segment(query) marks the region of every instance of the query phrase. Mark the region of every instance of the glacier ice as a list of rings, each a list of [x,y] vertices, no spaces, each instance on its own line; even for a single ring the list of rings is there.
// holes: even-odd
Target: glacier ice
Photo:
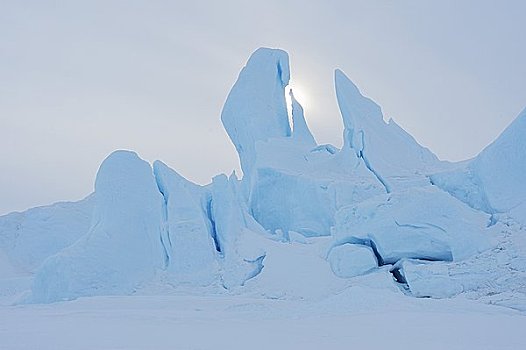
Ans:
[[[436,261],[427,261],[408,259],[402,259],[393,267],[399,270],[406,283],[411,295],[419,297],[446,298],[461,294],[470,299],[482,300],[486,302],[525,311],[526,304],[522,301],[526,300],[526,240],[525,229],[522,225],[511,220],[505,222],[497,222],[486,231],[488,235],[495,237],[497,241],[492,248],[473,255],[463,260],[450,262]]]
[[[445,261],[460,260],[489,248],[491,244],[485,232],[487,220],[487,215],[474,210],[445,193],[431,186],[417,187],[371,198],[356,205],[344,207],[336,213],[335,238],[339,241],[366,244],[373,244],[373,248],[378,252],[380,263],[393,264],[403,258],[408,258]]]
[[[396,266],[401,272],[413,296],[420,297],[448,298],[463,292],[463,285],[449,276],[447,265],[441,262],[435,262],[431,263],[420,260],[403,259]]]
[[[373,270],[378,267],[378,261],[372,248],[366,245],[350,244],[343,244],[332,248],[329,253],[328,258],[331,268],[335,275],[344,278],[349,278],[362,275],[372,271]]]
[[[524,135],[526,135],[526,108],[516,118],[493,143],[489,145],[476,157],[472,160],[464,163],[457,169],[446,172],[440,172],[431,176],[431,181],[436,185],[467,204],[476,209],[482,210],[490,214],[507,213],[523,223],[526,223],[526,180],[526,141]]]
[[[427,149],[418,144],[415,139],[395,123],[391,118],[388,123],[385,122],[380,106],[370,99],[362,95],[359,90],[341,70],[335,70],[335,84],[337,98],[344,124],[344,147],[351,148],[384,187],[387,194],[397,188],[402,188],[412,182],[426,180],[423,176],[433,169],[443,166],[436,156]]]
[[[57,253],[72,244],[88,231],[90,226],[93,208],[93,194],[80,201],[74,202],[61,202],[46,206],[33,208],[21,213],[16,212],[0,217],[0,248],[4,253],[7,264],[20,273],[33,273],[42,263],[46,258]]]
[[[526,208],[526,168],[526,108],[499,137],[479,154],[471,165],[471,167],[480,180],[489,202],[494,210],[498,212],[509,212],[512,214],[518,214],[520,219],[526,219],[526,216],[522,216]]]
[[[308,236],[320,236],[329,235],[334,213],[338,207],[370,194],[377,194],[379,186],[364,166],[359,166],[358,160],[339,155],[332,147],[318,148],[313,136],[306,123],[303,109],[291,93],[293,127],[290,127],[286,109],[285,88],[290,75],[288,55],[279,50],[259,49],[251,56],[229,95],[222,114],[222,121],[238,152],[244,173],[242,190],[247,198],[247,203],[250,214],[266,229],[272,232],[282,231],[286,236],[290,230]]]
[[[232,88],[224,105],[221,115],[222,122],[239,155],[242,169],[245,175],[249,177],[255,161],[255,150],[256,142],[269,140],[269,138],[290,136],[291,132],[286,105],[285,89],[289,82],[290,76],[288,54],[282,50],[261,48],[252,54],[246,65],[241,71],[235,84]]]
[[[292,117],[292,122],[293,126],[292,137],[300,142],[308,145],[313,148],[317,146],[315,139],[308,127],[304,115],[304,110],[300,103],[295,99],[292,89],[289,93],[291,99]]]
[[[174,283],[178,283],[205,286],[210,284],[217,278],[219,271],[213,237],[211,233],[211,225],[205,210],[207,203],[207,194],[201,187],[190,182],[160,161],[156,161],[153,165],[154,174],[160,191],[164,197],[165,226],[165,232],[162,239],[163,243],[166,247],[166,253],[169,261],[166,262],[168,272],[174,275],[169,278]]]
[[[225,288],[230,289],[244,285],[246,281],[257,275],[263,267],[263,260],[265,257],[265,252],[257,247],[254,247],[241,243],[248,230],[243,211],[243,207],[239,205],[239,196],[237,188],[237,178],[233,175],[230,179],[223,175],[219,175],[213,178],[212,187],[212,191],[211,214],[213,219],[215,232],[220,250],[222,254],[221,265],[222,263],[222,283]]]
[[[163,259],[166,255],[166,242],[162,241],[161,235],[163,207],[163,199],[157,187],[150,165],[133,152],[125,151],[115,151],[106,158],[98,171],[95,183],[95,200],[92,223],[88,233],[73,245],[48,258],[36,273],[32,291],[32,301],[45,302],[74,298],[80,296],[113,294],[128,294],[155,274],[156,270],[164,265]]]
[[[526,141],[526,110],[498,138],[473,160],[457,163],[442,162],[392,120],[385,122],[380,106],[367,97],[338,69],[335,73],[335,88],[344,128],[342,149],[317,143],[306,122],[304,110],[290,90],[291,122],[288,115],[286,95],[290,78],[289,57],[283,50],[262,48],[252,54],[227,97],[221,116],[223,124],[239,155],[243,176],[219,174],[206,187],[194,184],[160,161],[149,164],[132,151],[116,151],[105,159],[97,174],[94,193],[82,201],[58,204],[0,217],[0,280],[9,281],[0,285],[19,292],[32,280],[30,302],[49,302],[86,296],[136,293],[158,284],[222,293],[245,293],[269,298],[316,299],[338,294],[353,284],[373,282],[383,288],[392,288],[414,296],[444,298],[460,294],[517,308],[517,301],[526,296],[526,237],[523,233],[526,216]]]

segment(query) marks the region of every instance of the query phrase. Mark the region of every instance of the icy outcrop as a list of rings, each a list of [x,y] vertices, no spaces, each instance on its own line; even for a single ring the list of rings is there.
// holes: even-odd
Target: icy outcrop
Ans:
[[[476,158],[470,166],[473,171],[478,177],[491,206],[496,212],[509,212],[526,223],[526,116],[526,108],[514,121],[495,141],[483,150]]]
[[[350,147],[383,186],[388,193],[398,188],[406,187],[416,181],[425,182],[425,174],[431,169],[443,166],[432,152],[418,144],[415,139],[401,128],[391,119],[386,124],[380,107],[372,100],[362,95],[358,89],[345,75],[341,70],[335,70],[335,84],[337,98],[344,124],[344,147]]]
[[[75,202],[61,202],[46,206],[33,208],[21,213],[16,212],[0,217],[0,250],[5,257],[7,263],[11,264],[15,270],[24,273],[33,273],[45,259],[71,245],[87,232],[90,226],[93,208],[93,196],[89,196],[83,200]]]
[[[497,238],[497,242],[494,248],[472,256],[460,262],[433,262],[417,260],[401,260],[396,266],[406,283],[410,294],[417,297],[447,298],[462,293],[468,298],[526,311],[526,253],[526,233],[521,225],[511,222],[503,223],[499,222],[487,230],[487,234]]]
[[[260,48],[252,54],[247,63],[240,73],[236,82],[229,93],[221,114],[221,120],[240,157],[241,166],[245,176],[250,176],[255,160],[255,146],[258,141],[265,141],[271,138],[291,136],[291,131],[288,118],[285,95],[285,88],[288,84],[290,77],[288,54],[281,50],[264,48]]]
[[[429,187],[415,187],[407,190],[375,197],[354,206],[350,206],[340,209],[336,215],[335,236],[336,241],[368,245],[372,247],[377,253],[380,264],[392,264],[403,258],[409,258],[446,261],[461,260],[491,247],[491,243],[484,231],[489,216],[472,209],[445,193],[435,188]]]
[[[480,210],[489,214],[494,214],[495,212],[490,203],[484,190],[481,182],[477,174],[468,166],[469,162],[464,162],[459,164],[459,168],[451,171],[434,174],[429,177],[431,184],[435,185],[476,210]]]
[[[394,267],[400,271],[402,278],[407,284],[412,295],[418,297],[449,298],[458,294],[464,290],[461,282],[450,277],[448,269],[448,264],[443,262],[428,262],[419,260],[407,259],[403,259]]]
[[[257,148],[257,161],[252,175],[250,193],[248,201],[251,214],[266,229],[272,232],[279,230],[284,232],[295,231],[308,237],[330,235],[330,229],[334,224],[334,214],[340,207],[351,204],[381,193],[383,188],[365,167],[347,157],[342,157],[340,153],[324,146],[311,148],[290,138],[282,138],[259,144]]]
[[[250,206],[253,215],[263,227],[273,232],[280,230],[286,233],[293,230],[306,236],[321,236],[330,234],[330,228],[333,224],[334,205],[329,187],[318,180],[278,171],[272,168],[258,168],[256,175],[256,180],[251,192]]]
[[[102,163],[97,176],[94,195],[80,202],[55,205],[0,217],[0,295],[23,292],[36,269],[30,301],[49,302],[83,296],[140,293],[159,289],[159,283],[181,291],[188,286],[209,292],[221,287],[221,293],[244,293],[271,298],[316,299],[338,294],[353,284],[368,283],[385,288],[401,286],[404,293],[419,297],[449,297],[463,292],[480,299],[499,294],[491,302],[505,301],[506,305],[516,305],[517,298],[526,298],[526,245],[519,224],[509,217],[525,217],[526,131],[526,112],[522,113],[512,125],[474,160],[456,164],[441,162],[392,121],[385,122],[379,106],[361,94],[357,87],[340,71],[336,71],[335,81],[337,96],[344,124],[344,144],[341,150],[329,145],[317,145],[306,123],[303,109],[291,92],[292,128],[289,123],[285,95],[290,73],[287,53],[280,50],[259,49],[251,56],[229,95],[221,116],[224,125],[239,154],[244,174],[243,179],[218,175],[206,186],[195,185],[158,160],[152,167],[131,151],[116,151]]]
[[[205,194],[201,187],[190,182],[160,161],[156,161],[153,165],[154,172],[159,189],[164,198],[165,232],[163,241],[167,249],[168,260],[167,265],[167,270],[173,283],[180,284],[187,284],[199,286],[205,286],[210,284],[218,278],[219,270],[213,237],[210,232],[211,228],[204,208],[206,207]]]
[[[332,270],[337,277],[348,278],[359,276],[371,272],[378,267],[378,262],[372,248],[364,245],[348,244],[342,244],[331,249],[328,258]]]
[[[434,174],[431,178],[432,183],[473,207],[491,214],[500,213],[508,213],[519,221],[526,223],[526,169],[526,112],[526,108],[499,137],[482,151],[477,157],[458,170],[442,173]]]
[[[159,192],[149,164],[138,157],[134,152],[124,151],[116,151],[106,158],[99,169],[95,184],[95,199],[92,225],[87,234],[73,245],[46,260],[36,274],[32,291],[32,302],[48,302],[75,298],[81,296],[121,294],[130,294],[142,283],[152,278],[156,270],[163,267],[166,256],[166,243],[161,240],[161,230],[163,207],[163,198]]]
[[[234,174],[230,179],[223,175],[219,175],[213,178],[212,187],[211,218],[212,219],[218,248],[222,256],[221,262],[222,266],[222,278],[223,286],[227,289],[231,289],[239,286],[243,286],[247,281],[260,273],[263,268],[263,263],[265,256],[265,251],[251,244],[246,244],[246,236],[250,234],[242,207],[239,202],[240,197],[237,192],[238,181]]]
[[[223,123],[238,152],[244,173],[242,191],[247,201],[248,209],[258,223],[271,232],[281,231],[286,235],[290,230],[309,236],[330,235],[334,212],[341,204],[335,203],[334,198],[338,198],[338,202],[349,203],[348,194],[364,187],[364,192],[375,192],[375,186],[371,185],[372,181],[363,180],[371,175],[365,172],[363,167],[356,168],[357,160],[353,163],[334,154],[336,150],[330,148],[318,149],[315,140],[306,123],[302,106],[298,103],[291,90],[293,132],[291,133],[286,107],[285,87],[288,83],[290,73],[287,53],[279,50],[259,49],[250,58],[229,95],[222,114]],[[356,198],[364,196],[360,193]]]

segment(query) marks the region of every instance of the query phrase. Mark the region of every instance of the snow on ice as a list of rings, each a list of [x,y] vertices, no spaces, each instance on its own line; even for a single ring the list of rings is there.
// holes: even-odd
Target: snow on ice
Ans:
[[[283,50],[260,48],[250,57],[228,96],[220,118],[239,155],[244,176],[218,174],[206,187],[194,184],[158,160],[152,166],[131,151],[116,151],[103,161],[95,181],[95,192],[79,202],[56,204],[0,217],[0,296],[15,303],[47,303],[84,297],[179,292],[283,300],[333,300],[337,295],[341,303],[351,303],[350,291],[359,286],[389,293],[392,298],[419,297],[448,298],[459,295],[477,301],[526,311],[526,186],[526,110],[499,137],[473,160],[454,164],[441,161],[429,150],[423,147],[391,119],[387,123],[379,105],[363,94],[340,69],[335,71],[335,87],[344,127],[342,148],[317,144],[306,122],[303,108],[291,93],[292,126],[288,118],[286,93],[290,78],[289,58]]]

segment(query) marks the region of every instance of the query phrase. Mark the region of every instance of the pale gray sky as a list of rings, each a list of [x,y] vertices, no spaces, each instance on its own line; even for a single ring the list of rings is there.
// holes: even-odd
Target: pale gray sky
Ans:
[[[303,93],[307,121],[319,142],[340,145],[342,126],[333,89],[333,70],[340,67],[369,96],[382,106],[385,114],[395,120],[442,159],[459,160],[474,156],[497,136],[526,105],[526,28],[524,21],[526,1],[402,1],[294,1],[270,0],[257,2],[243,1],[18,1],[0,0],[0,214],[57,201],[79,199],[91,192],[98,165],[113,150],[122,148],[135,150],[146,160],[160,159],[190,179],[205,184],[214,174],[238,168],[237,155],[221,125],[219,117],[223,103],[240,70],[251,53],[260,46],[279,47],[288,51],[291,59],[292,81]]]

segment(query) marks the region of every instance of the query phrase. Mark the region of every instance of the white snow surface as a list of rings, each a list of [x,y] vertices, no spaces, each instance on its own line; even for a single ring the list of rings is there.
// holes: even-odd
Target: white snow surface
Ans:
[[[87,349],[178,349],[182,350],[199,349],[396,349],[422,348],[432,350],[452,349],[517,350],[525,347],[523,331],[526,326],[526,317],[513,310],[478,304],[465,299],[443,300],[410,298],[387,291],[354,286],[339,294],[320,302],[310,303],[299,300],[283,300],[265,299],[242,296],[162,295],[147,295],[127,297],[96,297],[49,305],[8,306],[0,308],[0,319],[9,321],[0,328],[0,348],[13,350],[38,349],[46,350]]]
[[[261,48],[250,57],[228,97],[220,119],[239,154],[244,176],[219,174],[207,186],[197,186],[160,161],[149,164],[132,151],[116,150],[103,161],[95,181],[95,192],[82,201],[58,203],[0,217],[0,320],[0,349],[159,348],[195,349],[224,348],[355,348],[526,349],[526,341],[521,332],[525,325],[526,295],[526,110],[501,135],[474,159],[456,164],[440,161],[392,120],[386,123],[379,106],[361,92],[339,69],[335,74],[336,93],[344,125],[343,148],[317,144],[306,122],[304,111],[291,92],[292,126],[288,118],[285,94],[290,77],[288,54],[282,50]]]

